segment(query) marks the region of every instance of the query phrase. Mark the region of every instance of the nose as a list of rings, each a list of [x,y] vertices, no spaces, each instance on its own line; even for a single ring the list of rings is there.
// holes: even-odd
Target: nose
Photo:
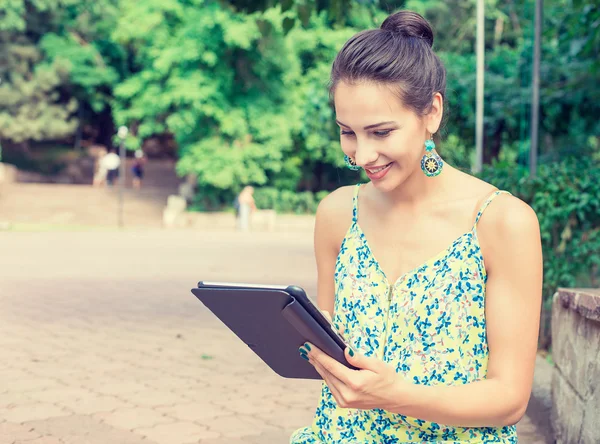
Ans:
[[[357,147],[354,159],[357,165],[361,167],[369,166],[373,164],[377,161],[378,157],[377,151],[373,148],[369,142],[365,141],[357,144]]]

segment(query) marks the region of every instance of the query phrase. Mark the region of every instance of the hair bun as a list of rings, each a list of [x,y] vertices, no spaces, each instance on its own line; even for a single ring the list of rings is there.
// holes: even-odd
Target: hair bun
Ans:
[[[421,15],[411,11],[399,11],[387,17],[381,26],[381,29],[388,31],[407,37],[412,37],[424,40],[430,47],[433,46],[433,40],[434,40],[432,28],[425,18],[421,16]]]

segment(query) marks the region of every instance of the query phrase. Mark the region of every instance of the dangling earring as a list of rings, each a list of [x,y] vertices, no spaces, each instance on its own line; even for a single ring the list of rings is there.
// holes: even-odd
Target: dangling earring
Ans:
[[[440,174],[443,168],[444,163],[441,158],[437,153],[433,151],[435,147],[435,144],[432,138],[425,141],[426,152],[421,160],[421,168],[425,175],[429,177],[434,177]]]
[[[356,165],[355,161],[350,157],[347,155],[345,155],[344,159],[347,167],[351,170],[356,171],[357,171],[361,169],[360,167]]]

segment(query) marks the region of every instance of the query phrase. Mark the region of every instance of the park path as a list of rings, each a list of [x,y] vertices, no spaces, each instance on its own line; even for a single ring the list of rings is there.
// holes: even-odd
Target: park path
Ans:
[[[119,219],[119,187],[93,188],[89,177],[90,184],[84,185],[33,183],[0,183],[0,224],[30,224],[117,227]],[[150,160],[146,166],[145,176],[142,189],[136,190],[131,187],[131,175],[128,164],[126,171],[126,177],[123,201],[123,218],[125,225],[131,227],[160,228],[162,224],[162,215],[169,195],[178,194],[180,179],[176,176],[174,162],[170,160]]]

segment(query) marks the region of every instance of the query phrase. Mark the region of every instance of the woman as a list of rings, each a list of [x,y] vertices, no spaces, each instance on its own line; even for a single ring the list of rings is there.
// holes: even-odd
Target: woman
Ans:
[[[252,186],[245,186],[238,196],[234,204],[236,211],[236,215],[238,223],[238,229],[242,231],[248,231],[250,226],[250,219],[251,215],[256,209],[255,202],[253,197],[254,189]]]
[[[435,150],[434,136],[441,126],[445,95],[445,68],[432,50],[433,34],[428,22],[418,14],[404,11],[389,16],[379,29],[361,32],[350,39],[337,55],[332,70],[331,87],[343,153],[350,169],[364,169],[370,180],[367,184],[340,188],[324,199],[318,208],[315,231],[315,249],[318,271],[318,306],[333,316],[333,321],[347,341],[346,357],[358,370],[350,370],[307,343],[299,351],[325,379],[313,424],[293,433],[291,443],[378,443],[422,442],[473,443],[488,442],[517,443],[515,425],[525,413],[532,385],[541,300],[542,260],[539,226],[533,209],[515,197],[444,163]]]
[[[108,152],[104,147],[100,147],[97,151],[95,158],[95,172],[93,178],[93,187],[99,187],[104,185],[106,181],[107,173],[106,167],[104,165],[104,159]]]

